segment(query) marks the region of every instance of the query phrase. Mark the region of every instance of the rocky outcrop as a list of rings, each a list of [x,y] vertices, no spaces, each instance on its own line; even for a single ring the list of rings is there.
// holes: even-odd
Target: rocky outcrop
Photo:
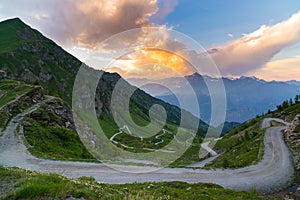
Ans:
[[[298,114],[293,120],[288,128],[285,132],[285,139],[287,142],[293,154],[295,165],[297,171],[300,171],[300,133],[295,131],[295,129],[300,123],[300,114]]]
[[[50,125],[54,126],[58,125],[75,131],[75,127],[71,108],[62,100],[58,98],[57,98],[52,99],[52,100],[41,105],[40,109],[37,110],[33,112],[28,116],[38,122],[46,122]]]

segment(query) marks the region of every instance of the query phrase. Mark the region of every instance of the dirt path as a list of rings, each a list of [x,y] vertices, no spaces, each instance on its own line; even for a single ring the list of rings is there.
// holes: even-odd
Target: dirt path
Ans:
[[[206,165],[210,163],[214,160],[219,157],[219,154],[212,149],[211,149],[209,145],[210,145],[211,141],[206,141],[208,142],[205,142],[201,144],[201,148],[202,148],[208,152],[209,152],[209,153],[211,157],[209,157],[199,162],[193,163],[189,165],[188,166],[188,167],[197,168],[202,168]],[[213,141],[218,141],[220,138],[216,139]]]
[[[242,190],[249,190],[255,188],[260,191],[267,192],[285,187],[292,179],[294,170],[290,153],[284,142],[281,131],[287,127],[272,127],[267,129],[264,140],[265,146],[265,154],[262,161],[255,165],[235,170],[206,170],[198,169],[196,170],[184,168],[160,168],[140,166],[117,166],[122,170],[132,172],[132,174],[114,170],[115,165],[109,165],[89,163],[54,161],[40,159],[36,158],[29,154],[20,137],[15,132],[19,122],[21,121],[23,117],[38,108],[40,104],[38,104],[13,118],[0,139],[0,164],[7,166],[14,166],[41,171],[54,172],[70,177],[93,176],[97,181],[115,184],[122,183],[145,182],[175,181],[194,182],[209,182],[218,184],[228,188]],[[270,119],[266,119],[264,126],[268,126]],[[138,173],[142,171],[152,171],[148,173]]]

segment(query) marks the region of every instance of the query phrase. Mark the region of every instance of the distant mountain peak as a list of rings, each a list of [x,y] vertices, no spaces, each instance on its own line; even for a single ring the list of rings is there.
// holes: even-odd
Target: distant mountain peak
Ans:
[[[289,80],[291,81],[287,81],[285,82],[291,85],[293,85],[300,86],[300,81],[294,80]]]
[[[258,78],[255,76],[242,76],[236,80],[251,80],[263,83],[267,82],[266,81],[262,79]]]
[[[193,74],[185,76],[188,77],[201,77],[203,76],[198,73],[198,72],[194,72]]]

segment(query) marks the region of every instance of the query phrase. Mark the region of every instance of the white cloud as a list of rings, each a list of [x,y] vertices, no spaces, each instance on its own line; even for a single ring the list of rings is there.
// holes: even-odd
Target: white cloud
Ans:
[[[228,37],[233,38],[234,36],[231,32],[230,34],[229,32]]]
[[[251,72],[249,73],[253,74],[258,77],[262,78],[266,80],[279,80],[283,81],[290,80],[300,80],[300,54],[299,56],[272,61],[269,62],[260,69]]]
[[[72,46],[75,45],[95,46],[110,36],[123,31],[135,28],[146,26],[151,24],[150,17],[157,13],[157,16],[164,17],[169,13],[176,4],[176,0],[171,1],[163,4],[162,8],[158,8],[158,0],[74,0],[70,1],[54,0],[45,0],[41,1],[37,0],[1,0],[0,7],[4,7],[1,13],[1,18],[4,19],[10,18],[18,16],[28,24],[38,29],[53,39],[60,44]]]
[[[263,25],[257,30],[249,34],[246,34],[241,38],[226,45],[214,48],[210,50],[210,54],[224,75],[232,74],[233,75],[240,75],[255,69],[260,68],[272,58],[279,52],[290,45],[300,41],[300,12],[298,12],[290,17],[290,18],[277,24],[271,26]]]

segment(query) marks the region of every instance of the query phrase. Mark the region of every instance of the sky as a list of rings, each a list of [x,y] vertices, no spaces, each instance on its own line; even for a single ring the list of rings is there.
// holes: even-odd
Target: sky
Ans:
[[[0,0],[0,20],[18,17],[31,26],[39,30],[46,36],[51,38],[65,49],[83,61],[96,51],[103,41],[118,33],[135,28],[155,27],[163,29],[160,33],[168,39],[159,42],[148,39],[153,43],[162,48],[170,45],[168,30],[178,31],[192,38],[204,47],[219,69],[223,76],[237,77],[242,75],[253,76],[267,80],[300,80],[300,0],[228,0],[224,1],[218,0],[71,0]],[[117,65],[107,70],[119,72],[121,75],[142,78],[153,76],[163,78],[176,75],[176,73],[186,75],[193,72],[188,64],[182,60],[180,56],[160,51],[149,50],[138,52],[134,52],[121,58],[116,58]],[[184,44],[177,43],[171,46],[176,53]],[[141,33],[136,38],[140,39],[154,35]],[[200,57],[190,50],[187,55],[195,58]],[[145,65],[150,62],[160,62],[160,65]],[[128,38],[128,41],[132,42],[133,38]]]

